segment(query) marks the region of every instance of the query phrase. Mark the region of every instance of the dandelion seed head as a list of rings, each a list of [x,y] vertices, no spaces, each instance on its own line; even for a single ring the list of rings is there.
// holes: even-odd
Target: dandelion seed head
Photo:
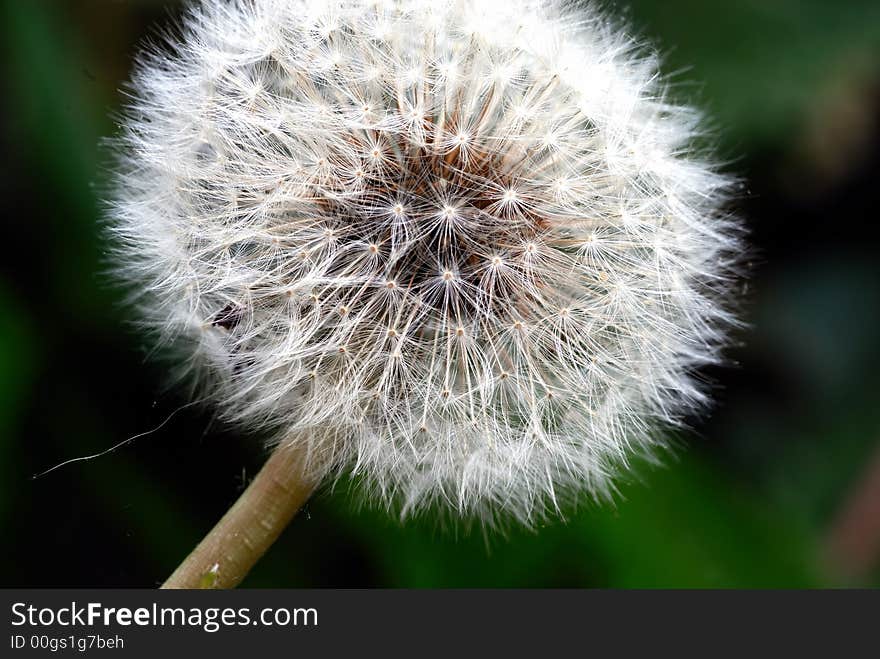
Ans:
[[[694,144],[700,136],[698,113],[669,99],[653,55],[589,6],[574,10],[561,2],[522,0],[202,0],[187,14],[181,38],[142,55],[132,83],[112,216],[118,271],[133,287],[143,321],[161,344],[177,344],[182,368],[207,390],[223,417],[304,447],[318,477],[353,471],[376,498],[409,514],[436,503],[489,523],[511,515],[527,524],[582,494],[606,497],[623,466],[635,455],[652,453],[663,445],[659,431],[707,403],[695,369],[718,360],[734,318],[729,300],[741,246],[737,221],[724,210],[731,183]]]

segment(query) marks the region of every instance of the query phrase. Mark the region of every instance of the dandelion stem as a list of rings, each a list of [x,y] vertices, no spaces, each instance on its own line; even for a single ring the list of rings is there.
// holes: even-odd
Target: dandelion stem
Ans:
[[[236,587],[276,540],[314,490],[315,484],[303,476],[301,451],[285,443],[276,449],[244,492],[208,534],[179,566],[162,586],[163,589],[222,589]]]

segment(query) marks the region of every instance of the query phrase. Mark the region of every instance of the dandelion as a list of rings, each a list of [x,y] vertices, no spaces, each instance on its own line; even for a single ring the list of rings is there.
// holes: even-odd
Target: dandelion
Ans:
[[[724,209],[732,184],[694,144],[701,135],[698,112],[669,100],[654,56],[594,9],[550,1],[366,0],[205,0],[188,12],[181,38],[141,56],[121,141],[122,164],[112,213],[120,275],[132,284],[145,323],[160,343],[177,345],[183,374],[192,374],[225,419],[272,433],[309,484],[350,471],[361,478],[370,496],[408,515],[435,504],[487,523],[511,516],[527,524],[582,495],[603,498],[613,490],[614,477],[635,455],[651,455],[663,444],[657,431],[707,403],[695,369],[717,361],[732,319],[727,301],[741,248],[738,223]]]

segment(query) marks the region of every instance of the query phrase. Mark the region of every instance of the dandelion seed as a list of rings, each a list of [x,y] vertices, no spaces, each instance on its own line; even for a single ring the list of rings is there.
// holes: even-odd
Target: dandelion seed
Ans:
[[[732,184],[695,145],[695,111],[669,100],[653,53],[624,34],[595,9],[551,0],[248,0],[202,0],[188,13],[181,43],[143,55],[133,81],[112,216],[120,275],[133,284],[143,319],[160,343],[180,346],[182,370],[198,378],[225,418],[304,443],[315,478],[356,470],[373,496],[410,514],[437,501],[489,523],[510,514],[526,523],[582,493],[601,498],[613,490],[613,477],[633,453],[651,453],[661,445],[656,428],[680,422],[707,399],[694,370],[718,360],[734,318],[729,303],[741,246],[739,223],[724,209]]]

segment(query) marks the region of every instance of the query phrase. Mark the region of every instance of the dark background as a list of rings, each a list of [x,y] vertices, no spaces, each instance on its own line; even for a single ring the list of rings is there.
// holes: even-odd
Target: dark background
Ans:
[[[244,584],[248,586],[425,586],[780,587],[880,585],[880,277],[877,219],[880,160],[880,4],[874,0],[635,1],[610,7],[663,46],[666,71],[675,74],[676,94],[707,109],[716,130],[722,156],[749,185],[738,205],[752,233],[754,272],[745,292],[748,329],[730,355],[736,366],[714,370],[718,402],[712,414],[695,421],[664,468],[641,466],[623,482],[616,505],[588,505],[540,528],[488,534],[428,519],[404,524],[365,505],[345,487],[317,495]],[[263,460],[259,439],[212,423],[210,410],[181,409],[161,429],[101,458],[75,463],[35,480],[31,476],[69,458],[92,454],[159,425],[186,401],[185,392],[165,389],[162,367],[146,359],[144,341],[127,327],[118,293],[103,276],[100,199],[108,162],[99,140],[114,133],[113,119],[136,47],[152,28],[180,11],[178,3],[164,0],[2,0],[2,149],[0,259],[0,586],[146,586],[160,583],[236,497]]]

